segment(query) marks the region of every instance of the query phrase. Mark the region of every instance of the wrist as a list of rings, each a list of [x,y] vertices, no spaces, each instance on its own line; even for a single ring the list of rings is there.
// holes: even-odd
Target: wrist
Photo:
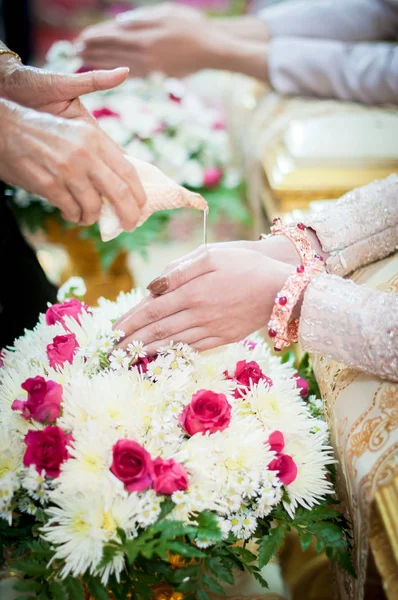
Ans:
[[[219,69],[239,73],[264,81],[268,81],[267,43],[256,41],[240,39],[237,40],[233,34],[213,28],[214,35],[208,37],[206,41],[205,60],[204,68]]]

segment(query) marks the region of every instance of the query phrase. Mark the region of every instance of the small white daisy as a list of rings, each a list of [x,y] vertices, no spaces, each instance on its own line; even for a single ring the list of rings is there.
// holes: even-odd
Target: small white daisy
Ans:
[[[127,347],[127,351],[133,359],[143,358],[146,357],[146,352],[144,349],[144,345],[142,341],[136,341],[134,340],[130,343],[129,343]]]
[[[114,370],[118,370],[124,368],[128,368],[129,362],[130,362],[130,358],[123,349],[117,349],[112,352],[109,358],[110,362],[110,367]]]

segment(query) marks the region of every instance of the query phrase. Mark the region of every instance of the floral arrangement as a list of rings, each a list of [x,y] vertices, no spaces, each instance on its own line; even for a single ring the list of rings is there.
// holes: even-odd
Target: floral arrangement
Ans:
[[[176,182],[205,196],[210,206],[210,217],[214,223],[221,215],[233,222],[248,223],[249,216],[243,202],[239,173],[230,167],[231,159],[227,134],[221,108],[211,105],[188,88],[185,83],[155,74],[147,80],[129,79],[116,89],[96,92],[82,98],[83,103],[107,134],[130,155],[153,164]],[[102,243],[97,225],[82,229],[82,236],[93,239],[106,267],[110,264],[121,249],[143,252],[149,243],[155,238],[162,236],[173,211],[163,211],[156,214],[133,234],[124,234],[113,242]],[[51,213],[61,220],[59,212],[47,200],[33,196],[20,188],[13,196],[13,206],[20,221],[32,231],[45,228],[45,223]],[[77,58],[73,44],[65,41],[54,44],[47,57],[47,68],[57,72],[73,73],[81,68],[81,60]]]
[[[208,592],[223,593],[222,583],[234,583],[234,569],[247,570],[266,587],[261,570],[284,542],[286,532],[295,527],[304,549],[315,539],[318,552],[325,549],[330,557],[352,572],[347,524],[334,506],[331,470],[334,461],[326,424],[321,416],[322,402],[312,395],[291,364],[275,356],[258,336],[200,355],[183,345],[171,342],[154,357],[147,356],[141,342],[132,342],[125,351],[114,347],[124,332],[111,328],[115,320],[140,300],[140,292],[122,293],[115,302],[100,298],[98,307],[90,308],[82,301],[82,282],[73,278],[60,291],[60,303],[49,307],[32,332],[28,331],[3,353],[0,373],[0,548],[12,572],[20,574],[15,587],[23,597],[31,591],[41,598],[82,598],[84,588],[96,599],[150,598],[157,586],[166,584],[190,598],[208,599]]]

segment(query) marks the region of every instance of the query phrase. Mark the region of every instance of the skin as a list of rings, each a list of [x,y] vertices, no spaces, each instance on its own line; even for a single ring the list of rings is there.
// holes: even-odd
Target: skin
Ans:
[[[122,151],[99,127],[80,102],[79,95],[117,86],[128,77],[128,69],[120,69],[110,72],[87,73],[76,75],[60,75],[25,66],[9,55],[1,55],[0,60],[0,122],[0,178],[6,182],[48,199],[54,206],[58,207],[66,220],[83,225],[91,225],[99,219],[102,203],[101,196],[105,196],[114,207],[125,230],[133,230],[138,222],[146,197],[139,179],[133,167],[125,158]]]
[[[237,19],[208,19],[197,10],[187,7],[165,3],[154,7],[146,7],[124,13],[118,18],[86,29],[77,40],[80,56],[88,66],[98,68],[110,68],[123,65],[128,66],[133,76],[144,77],[153,72],[161,72],[172,77],[182,77],[203,69],[213,68],[238,72],[264,80],[268,80],[267,57],[268,29],[264,22],[253,17],[244,17]]]
[[[150,284],[149,288],[153,293],[116,322],[114,327],[122,330],[127,334],[118,346],[125,349],[132,340],[142,341],[149,355],[155,354],[158,348],[171,340],[190,344],[196,351],[202,351],[238,341],[267,325],[273,308],[275,297],[299,261],[295,248],[289,240],[281,236],[275,236],[260,242],[235,242],[209,245],[207,248],[203,247],[168,266],[161,277]],[[302,299],[296,306],[294,317],[299,317]],[[312,233],[315,249],[320,250],[315,234]]]

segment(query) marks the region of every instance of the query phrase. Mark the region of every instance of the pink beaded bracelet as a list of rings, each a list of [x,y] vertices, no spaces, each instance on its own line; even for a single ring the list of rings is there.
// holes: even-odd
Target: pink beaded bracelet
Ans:
[[[301,263],[287,279],[282,289],[277,295],[272,313],[268,325],[268,336],[273,339],[275,351],[280,351],[291,344],[298,342],[298,332],[299,320],[291,318],[295,307],[305,289],[313,277],[325,270],[323,257],[315,253],[308,238],[305,225],[299,222],[296,226],[284,226],[280,218],[276,218],[271,229],[271,235],[283,235],[293,242],[301,258]],[[268,236],[261,235],[260,240]]]

